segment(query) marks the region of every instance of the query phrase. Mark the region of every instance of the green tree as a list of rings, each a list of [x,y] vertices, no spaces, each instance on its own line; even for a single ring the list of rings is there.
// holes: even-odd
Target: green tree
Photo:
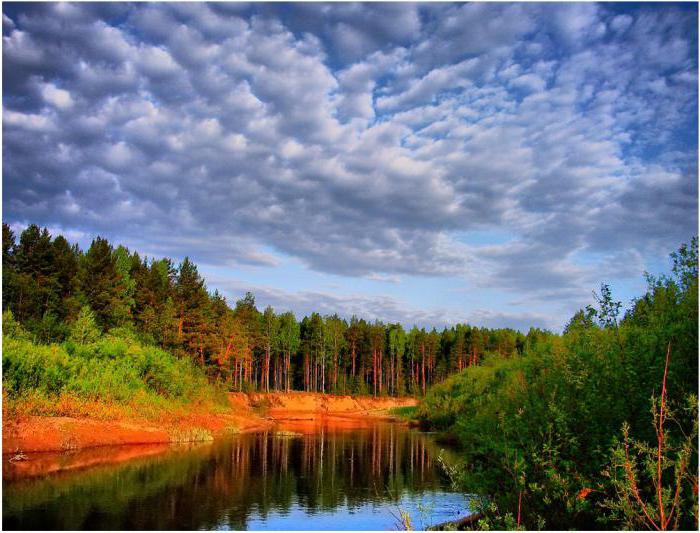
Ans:
[[[245,332],[249,348],[250,359],[247,362],[244,372],[244,378],[246,382],[252,385],[256,382],[255,375],[258,369],[257,363],[260,358],[258,357],[262,346],[262,334],[261,330],[262,320],[261,315],[256,306],[254,295],[250,292],[246,292],[244,298],[237,300],[234,310],[234,314],[241,324]]]
[[[272,352],[276,342],[275,336],[277,332],[277,318],[271,306],[267,306],[264,311],[262,317],[262,325],[261,329],[262,335],[262,341],[264,352],[263,368],[261,374],[261,386],[266,392],[270,392],[270,376]]]
[[[51,237],[47,229],[42,230],[37,226],[32,224],[23,231],[20,237],[20,241],[14,253],[14,261],[18,275],[14,278],[16,299],[13,308],[16,317],[22,322],[39,321],[45,312],[55,305],[55,301],[58,297],[54,289],[53,260]]]
[[[3,222],[2,229],[3,232],[2,237],[3,253],[2,260],[2,288],[3,292],[2,309],[7,310],[13,307],[18,299],[18,285],[16,264],[15,257],[16,245],[14,233],[8,225]]]
[[[186,354],[198,361],[201,366],[205,366],[205,347],[208,330],[207,316],[209,311],[209,296],[204,285],[204,281],[199,274],[196,265],[186,257],[179,266],[174,289],[175,295],[174,302],[177,315],[177,338],[180,345]]]
[[[122,293],[120,298],[130,310],[133,308],[135,303],[134,299],[134,295],[136,287],[136,283],[131,274],[132,268],[132,257],[129,251],[126,247],[119,245],[113,252],[113,257],[116,270],[121,278]],[[138,263],[138,255],[136,258]]]
[[[2,333],[7,336],[18,339],[30,340],[31,336],[19,322],[15,319],[11,310],[7,310],[2,313]]]
[[[353,383],[353,387],[356,387],[356,371],[358,351],[362,333],[362,328],[360,322],[357,317],[353,315],[351,318],[350,323],[346,331],[346,342],[349,351],[351,371],[351,379]]]
[[[292,311],[288,311],[280,315],[277,324],[278,329],[275,337],[277,344],[277,349],[282,353],[284,358],[283,369],[285,388],[288,393],[291,390],[292,382],[291,383],[292,369],[291,362],[293,354],[298,352],[300,345],[300,327]]]
[[[131,320],[130,309],[130,301],[125,297],[126,291],[125,280],[117,269],[111,246],[107,240],[98,236],[92,243],[84,257],[80,274],[81,280],[80,286],[88,304],[94,312],[98,324],[101,328],[106,329],[123,325]]]
[[[341,366],[341,353],[345,346],[345,331],[347,328],[347,323],[336,314],[325,317],[324,324],[324,339],[326,343],[326,351],[331,361],[331,390],[338,393],[339,370]]]
[[[381,322],[377,321],[370,327],[370,347],[372,355],[372,373],[373,393],[375,396],[382,394],[383,390],[382,373],[383,359],[383,355],[385,344],[385,333],[384,326]]]
[[[391,374],[391,392],[398,393],[401,389],[401,370],[403,363],[407,340],[405,331],[400,324],[394,324],[389,326],[388,343],[389,346]]]
[[[80,291],[80,282],[78,275],[81,253],[76,244],[72,246],[63,236],[58,235],[53,242],[54,286],[58,296],[50,311],[59,321],[72,320],[77,314],[84,303],[84,298]]]
[[[70,329],[70,334],[69,339],[76,344],[83,345],[91,344],[97,341],[101,335],[96,320],[95,315],[92,311],[89,306],[83,306],[80,311],[76,319]]]

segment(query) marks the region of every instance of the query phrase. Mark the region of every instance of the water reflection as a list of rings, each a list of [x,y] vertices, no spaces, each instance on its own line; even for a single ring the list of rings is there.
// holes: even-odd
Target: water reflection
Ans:
[[[395,517],[400,507],[410,511],[418,527],[449,519],[465,512],[466,502],[461,495],[450,493],[436,463],[439,450],[427,436],[403,427],[387,423],[364,424],[360,427],[339,427],[322,424],[313,426],[301,423],[285,425],[283,433],[273,431],[246,435],[204,446],[170,449],[156,456],[136,459],[117,465],[99,466],[77,472],[65,472],[34,479],[15,479],[17,471],[5,461],[3,472],[3,529],[390,529],[396,525]]]

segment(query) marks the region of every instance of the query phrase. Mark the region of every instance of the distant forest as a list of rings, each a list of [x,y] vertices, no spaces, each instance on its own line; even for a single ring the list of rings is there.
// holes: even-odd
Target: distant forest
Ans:
[[[8,225],[3,224],[3,311],[9,310],[39,344],[59,343],[67,339],[74,324],[91,316],[103,332],[136,334],[142,343],[156,345],[183,358],[189,358],[214,381],[221,381],[231,390],[298,390],[348,394],[401,395],[424,395],[430,386],[463,369],[478,364],[488,352],[508,357],[551,337],[552,333],[533,328],[525,335],[512,329],[489,329],[460,324],[440,331],[414,327],[407,332],[401,325],[352,317],[349,321],[336,315],[313,313],[298,320],[292,312],[277,313],[269,306],[260,312],[250,292],[230,306],[219,291],[209,292],[195,264],[186,257],[178,266],[170,259],[149,259],[123,246],[114,246],[101,236],[94,239],[86,252],[60,235],[53,237],[46,228],[30,225],[17,239]]]

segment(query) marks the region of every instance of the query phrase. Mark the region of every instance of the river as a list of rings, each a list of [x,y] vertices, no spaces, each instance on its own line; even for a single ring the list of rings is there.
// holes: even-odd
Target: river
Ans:
[[[449,455],[427,435],[392,422],[366,421],[341,424],[289,422],[271,431],[239,435],[211,443],[143,448],[145,455],[119,462],[28,477],[32,460],[59,467],[90,453],[140,455],[135,447],[76,452],[77,457],[63,454],[35,454],[22,464],[3,461],[3,529],[133,529],[338,530],[399,530],[401,510],[409,514],[414,530],[463,516],[469,511],[467,497],[452,490],[439,465],[438,454]]]

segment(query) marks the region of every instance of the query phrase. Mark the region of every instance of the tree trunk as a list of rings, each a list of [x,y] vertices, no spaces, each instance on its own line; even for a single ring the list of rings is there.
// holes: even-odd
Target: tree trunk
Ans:
[[[266,347],[265,364],[265,388],[266,392],[269,392],[269,384],[270,378],[269,380],[271,357],[271,348],[268,342]]]
[[[426,381],[425,376],[426,378],[425,369],[425,346],[421,344],[421,356],[422,354],[421,363],[422,385],[423,396],[426,392]]]
[[[356,375],[356,348],[355,343],[353,340],[351,347],[352,370],[352,378],[354,379]]]
[[[290,351],[287,351],[286,368],[286,391],[289,392],[290,390]]]
[[[378,395],[377,394],[377,353],[375,348],[373,351],[373,380],[374,396]]]

